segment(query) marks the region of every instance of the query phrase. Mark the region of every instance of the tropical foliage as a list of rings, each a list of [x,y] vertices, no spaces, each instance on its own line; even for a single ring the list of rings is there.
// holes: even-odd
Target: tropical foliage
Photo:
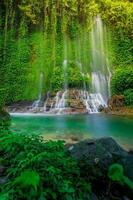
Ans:
[[[133,96],[133,92],[132,94],[133,86],[133,67],[128,67],[124,68],[119,68],[116,70],[115,71],[112,78],[112,82],[111,85],[113,94],[121,94],[125,96],[125,101],[127,105],[132,105],[133,101],[132,102]]]
[[[49,200],[54,199],[70,200],[90,199],[91,195],[91,189],[89,181],[83,178],[80,173],[80,170],[76,161],[69,156],[66,152],[62,141],[54,142],[50,141],[45,143],[42,138],[37,136],[26,136],[15,134],[4,134],[0,139],[1,146],[0,147],[0,154],[4,160],[2,161],[6,168],[6,174],[8,177],[8,182],[0,187],[0,199],[4,198],[7,200],[13,199],[16,200],[21,199],[25,200],[32,199],[34,200],[39,199],[45,199]]]

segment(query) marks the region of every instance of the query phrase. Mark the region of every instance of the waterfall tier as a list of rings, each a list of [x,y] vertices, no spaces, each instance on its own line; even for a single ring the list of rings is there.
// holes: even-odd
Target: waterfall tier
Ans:
[[[40,77],[38,83],[38,99],[33,102],[32,106],[28,107],[27,110],[29,112],[33,112],[38,113],[38,112],[51,114],[52,113],[57,114],[68,113],[97,113],[107,107],[107,102],[109,98],[110,94],[110,80],[111,76],[110,67],[108,56],[107,45],[107,35],[108,35],[106,27],[101,20],[100,16],[97,16],[94,20],[90,34],[90,37],[84,29],[82,34],[76,34],[75,40],[73,44],[73,50],[71,53],[72,44],[70,39],[67,34],[63,34],[63,52],[61,64],[59,67],[59,71],[57,74],[58,78],[62,79],[61,83],[56,77],[53,78],[55,87],[58,81],[59,83],[59,87],[55,88],[50,85],[50,90],[55,91],[59,88],[63,88],[54,95],[49,93],[45,97],[43,94],[44,83],[45,83],[44,77],[44,73],[40,72]],[[89,50],[85,48],[87,44],[86,41],[89,41],[90,46]],[[89,74],[89,79],[86,79],[86,74]],[[85,59],[90,56],[89,62]],[[69,89],[73,87],[74,88],[81,88],[79,89]],[[54,67],[56,67],[56,62],[54,62]],[[80,71],[76,75],[76,70]],[[73,57],[70,56],[73,51]],[[84,48],[87,50],[84,53]],[[71,77],[73,81],[70,80]]]
[[[19,106],[19,108],[11,108],[10,106],[9,110],[11,112],[26,112],[35,113],[54,114],[75,114],[86,113],[90,114],[97,113],[104,109],[107,105],[103,97],[100,93],[89,93],[89,92],[85,90],[72,89],[70,90],[58,91],[55,96],[49,94],[49,93],[43,98],[41,98],[46,100],[41,100],[37,107],[37,103],[33,108],[33,104],[30,105],[32,106]]]

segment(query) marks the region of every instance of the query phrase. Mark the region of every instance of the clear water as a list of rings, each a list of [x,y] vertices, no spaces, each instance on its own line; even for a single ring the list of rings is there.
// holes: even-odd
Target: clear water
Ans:
[[[12,122],[11,129],[16,132],[20,133],[29,134],[40,134],[44,136],[44,139],[67,139],[73,137],[77,137],[80,141],[80,139],[89,138],[96,138],[106,136],[106,137],[110,136],[117,140],[121,145],[123,145],[128,148],[132,148],[133,144],[133,118],[131,117],[121,117],[109,115],[101,114],[95,114],[91,115],[67,115],[45,116],[41,116],[37,115],[33,116],[21,116],[23,115],[12,116]]]

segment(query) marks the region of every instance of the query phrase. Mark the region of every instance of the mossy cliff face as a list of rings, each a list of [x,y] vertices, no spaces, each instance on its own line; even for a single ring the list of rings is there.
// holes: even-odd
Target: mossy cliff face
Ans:
[[[112,71],[119,66],[125,68],[132,63],[132,40],[133,4],[128,1],[113,1],[109,0],[95,1],[88,1],[84,0],[80,1],[72,0],[58,1],[60,0],[50,1],[51,0],[43,1],[30,1],[26,0],[18,1],[5,0],[1,2],[0,13],[0,51],[1,55],[0,60],[1,71],[0,78],[0,90],[4,88],[6,92],[5,102],[7,103],[22,100],[33,100],[38,98],[38,84],[40,76],[40,72],[44,74],[43,87],[43,92],[58,90],[63,87],[62,78],[65,75],[61,72],[63,68],[63,62],[67,59],[69,63],[73,63],[77,67],[72,66],[70,85],[74,86],[80,83],[81,77],[77,75],[79,70],[79,66],[82,62],[82,74],[90,74],[91,63],[90,58],[90,31],[92,27],[94,17],[100,14],[105,24],[107,25],[108,33],[107,39],[109,43],[109,60],[112,65]],[[54,75],[55,72],[56,78]]]

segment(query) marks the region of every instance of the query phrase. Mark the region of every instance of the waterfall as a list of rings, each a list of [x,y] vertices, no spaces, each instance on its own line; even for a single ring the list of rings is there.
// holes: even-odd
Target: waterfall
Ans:
[[[68,96],[68,90],[63,91],[65,92],[59,91],[57,92],[55,97],[54,98],[54,99],[51,105],[50,112],[53,112],[54,111],[59,114],[66,108],[66,100]]]
[[[79,89],[78,96],[84,106],[89,113],[97,113],[103,108],[107,107],[107,102],[110,95],[110,80],[111,76],[110,67],[107,50],[107,31],[105,26],[102,22],[100,16],[97,16],[94,21],[90,34],[90,38],[89,38],[91,46],[90,50],[91,62],[86,58],[87,56],[86,52],[84,50],[87,40],[87,33],[83,29],[83,33],[79,33],[76,37],[74,44],[74,60],[71,56],[73,50],[71,45],[69,43],[70,41],[67,35],[64,32],[63,41],[64,45],[63,46],[64,50],[63,51],[62,67],[63,71],[64,79],[62,90],[56,93],[55,97],[49,97],[47,94],[47,98],[43,105],[43,111],[45,112],[50,111],[48,112],[62,113],[67,110],[67,101],[70,94],[68,86],[68,72],[69,62],[74,61],[77,66],[80,70],[80,72],[83,77],[82,90]],[[33,103],[33,108],[37,108],[41,106],[42,100],[42,89],[44,76],[41,72],[40,75],[38,90],[38,100]],[[90,92],[87,84],[84,78],[87,72],[84,68],[90,63],[91,69],[91,87]]]
[[[92,114],[93,113],[98,113],[100,108],[102,107],[100,106],[106,107],[106,104],[101,94],[99,93],[88,93],[88,91],[80,91],[80,96],[82,101],[86,108],[88,112],[88,113]]]
[[[101,98],[98,100],[102,99],[101,104],[102,106],[106,106],[110,93],[110,81],[111,75],[110,68],[108,60],[107,51],[107,44],[106,46],[107,40],[106,42],[107,33],[105,25],[103,25],[102,21],[99,15],[95,19],[94,24],[92,28],[92,30],[90,34],[91,52],[91,61],[92,79],[92,93],[95,94],[93,97],[97,97],[97,93]]]
[[[37,100],[33,102],[32,109],[36,109],[36,108],[40,107],[40,105],[42,101],[41,102],[42,98],[42,93],[43,85],[44,75],[41,71],[38,84],[38,99]]]
[[[55,109],[59,109],[59,113],[60,112],[64,109],[65,109],[66,105],[66,100],[68,96],[68,71],[67,73],[68,67],[68,50],[67,37],[65,33],[64,38],[64,56],[63,67],[64,79],[64,83],[63,87],[64,91],[61,98],[60,93],[57,93],[56,98]]]
[[[68,92],[69,91],[65,90],[62,95],[62,96],[58,102],[57,106],[56,104],[57,107],[55,107],[61,111],[63,108],[67,107],[66,106],[66,100],[68,93]]]
[[[61,97],[61,91],[57,92],[57,93],[55,97],[55,104],[54,108],[57,109],[59,108],[59,104]]]
[[[46,112],[47,112],[47,107],[48,101],[50,97],[49,91],[48,93],[47,91],[46,97],[44,102],[43,111]]]

